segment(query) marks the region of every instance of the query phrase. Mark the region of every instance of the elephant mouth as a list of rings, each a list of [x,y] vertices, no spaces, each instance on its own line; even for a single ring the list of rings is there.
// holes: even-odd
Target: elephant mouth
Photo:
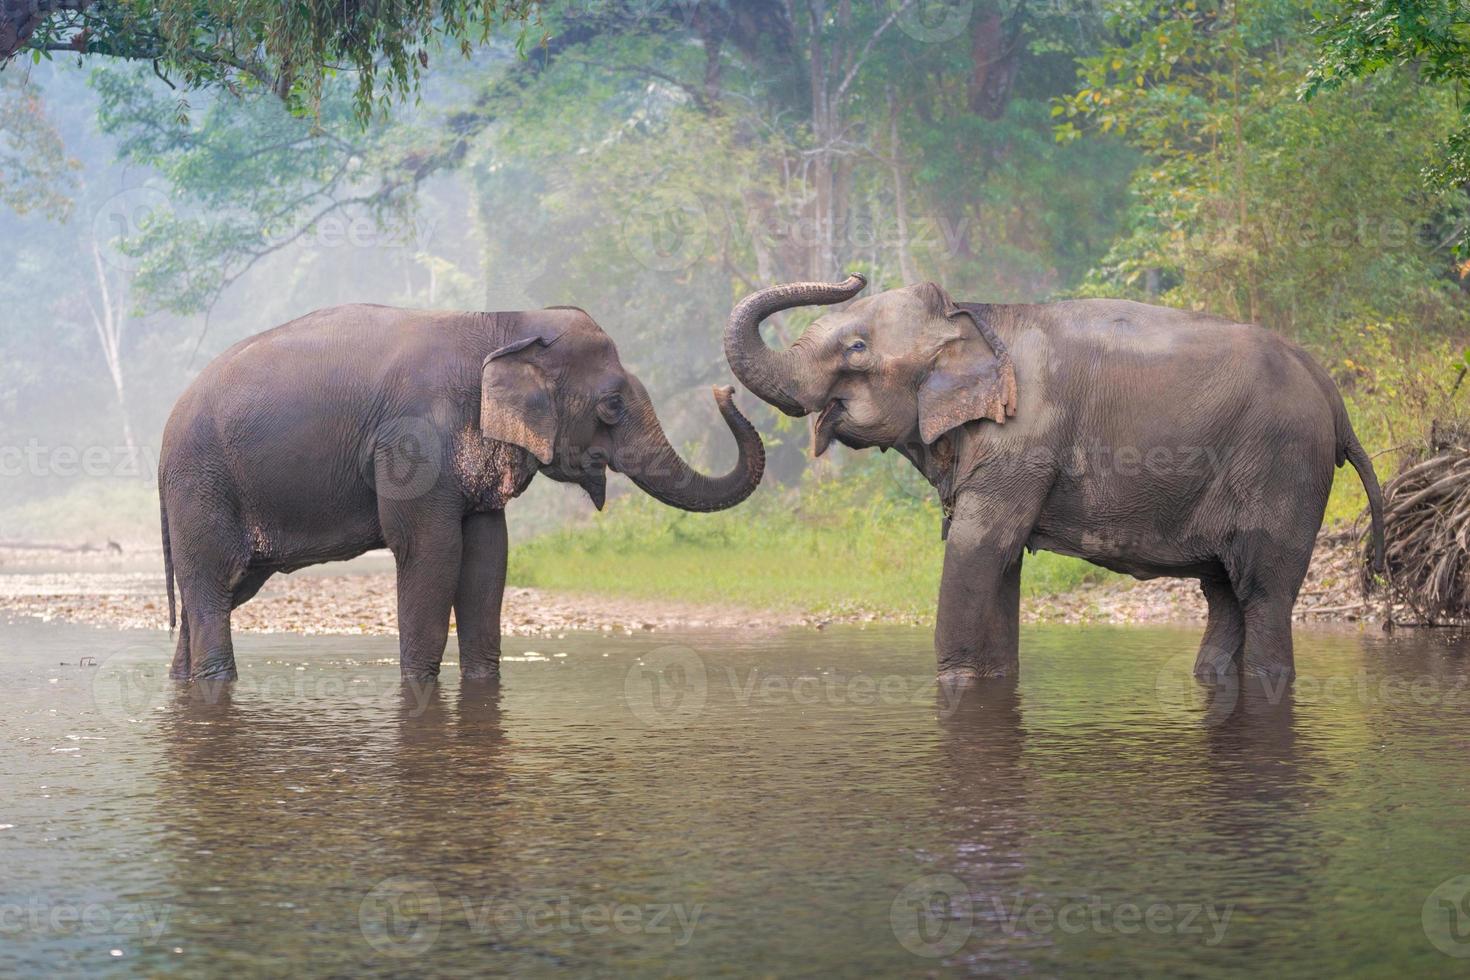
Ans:
[[[602,466],[598,465],[585,470],[577,482],[588,495],[595,508],[600,511],[604,508],[606,493],[606,469]]]
[[[822,410],[817,419],[815,428],[813,448],[815,458],[823,455],[829,446],[838,423],[844,415],[844,405],[841,399],[831,399]]]

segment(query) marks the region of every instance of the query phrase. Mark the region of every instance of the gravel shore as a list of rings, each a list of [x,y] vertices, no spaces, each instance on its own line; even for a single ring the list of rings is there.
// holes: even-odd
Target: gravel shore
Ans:
[[[57,554],[32,549],[0,552],[0,615],[127,629],[167,629],[167,607],[159,553],[130,552],[123,556],[90,552]],[[531,588],[507,588],[501,628],[506,635],[543,635],[574,631],[634,632],[667,630],[820,628],[833,623],[876,623],[931,626],[930,617],[893,616],[876,610],[833,615],[820,612],[748,609],[735,605],[694,604],[668,600],[548,592]],[[319,634],[380,635],[396,633],[395,585],[390,558],[380,555],[273,578],[252,601],[233,612],[233,628],[244,632]],[[1204,622],[1205,605],[1197,584],[1191,580],[1161,579],[1145,582],[1115,580],[1059,595],[1024,599],[1023,618],[1028,623],[1131,624]],[[1350,534],[1323,534],[1296,609],[1299,622],[1373,622],[1382,619],[1382,598],[1364,600],[1356,588],[1356,557]]]

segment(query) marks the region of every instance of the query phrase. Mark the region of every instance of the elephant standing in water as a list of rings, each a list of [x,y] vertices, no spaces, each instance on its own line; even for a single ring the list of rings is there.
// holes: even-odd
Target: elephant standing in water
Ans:
[[[1262,328],[1195,313],[1124,301],[1084,300],[1032,305],[958,304],[932,282],[888,291],[822,315],[788,350],[772,350],[760,339],[759,322],[779,309],[848,301],[866,285],[861,275],[840,284],[802,283],[773,287],[748,296],[731,313],[725,336],[726,356],[736,376],[756,395],[794,417],[817,412],[814,449],[820,456],[833,438],[853,448],[897,449],[938,489],[946,517],[946,546],[936,625],[938,671],[948,681],[1017,672],[1020,577],[1024,550],[1073,555],[1138,578],[1198,578],[1208,604],[1208,624],[1194,669],[1203,678],[1242,668],[1247,674],[1293,676],[1291,614],[1323,517],[1335,467],[1350,461],[1367,489],[1378,569],[1384,560],[1381,490],[1332,379],[1301,348]]]
[[[604,500],[606,468],[624,473],[655,499],[688,511],[730,508],[749,496],[763,476],[764,450],[759,435],[733,404],[733,388],[715,388],[716,401],[738,444],[738,461],[727,475],[713,479],[693,471],[669,445],[644,386],[621,366],[614,343],[585,312],[574,308],[495,313],[426,312],[358,304],[322,310],[240,342],[211,362],[180,397],[165,427],[159,470],[163,546],[172,627],[177,580],[183,605],[172,677],[234,679],[236,673],[230,634],[230,611],[253,597],[270,576],[388,546],[396,561],[401,671],[409,678],[437,677],[453,609],[458,629],[461,672],[467,678],[497,678],[507,542],[504,508],[538,472],[582,486],[600,509]]]

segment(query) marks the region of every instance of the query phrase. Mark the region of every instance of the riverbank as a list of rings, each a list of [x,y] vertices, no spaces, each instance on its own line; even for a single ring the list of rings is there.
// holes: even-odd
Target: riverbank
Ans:
[[[613,590],[583,591],[515,586],[506,591],[502,630],[507,635],[548,635],[576,631],[629,632],[700,629],[729,630],[819,628],[838,623],[931,626],[934,594],[906,596],[902,609],[873,603],[840,608],[769,608],[736,602],[678,600],[664,597],[619,594]],[[0,552],[0,615],[127,629],[166,629],[167,603],[161,570],[159,553],[131,552],[125,558],[111,553],[77,552],[53,554],[29,550]],[[380,553],[340,566],[326,565],[299,574],[273,577],[256,598],[233,613],[234,628],[242,632],[388,636],[396,632],[395,588],[391,560]],[[1023,620],[1028,623],[1115,624],[1201,623],[1206,609],[1195,581],[1167,578],[1143,583],[1112,575],[1058,592],[1028,594],[1023,600]],[[1350,532],[1323,534],[1295,613],[1302,622],[1380,622],[1382,599],[1363,599],[1356,587],[1356,552]]]

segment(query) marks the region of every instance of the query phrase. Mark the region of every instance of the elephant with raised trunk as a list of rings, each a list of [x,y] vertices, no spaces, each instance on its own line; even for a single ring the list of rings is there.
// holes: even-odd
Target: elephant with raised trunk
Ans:
[[[1368,493],[1377,566],[1384,560],[1380,487],[1331,378],[1301,348],[1264,329],[1208,315],[1118,300],[1081,300],[1032,305],[957,303],[932,282],[865,297],[817,319],[788,350],[772,350],[760,339],[759,322],[783,308],[844,303],[862,290],[866,281],[856,274],[841,284],[803,283],[773,287],[748,296],[732,311],[725,336],[726,357],[736,376],[756,395],[794,417],[817,413],[814,448],[819,455],[833,439],[853,448],[896,449],[936,487],[944,509],[946,545],[936,624],[938,671],[947,681],[1016,673],[1018,667],[1020,575],[1025,551],[1045,550],[1078,557],[1141,579],[1167,576],[1199,579],[1208,605],[1208,623],[1194,669],[1203,678],[1241,669],[1257,675],[1293,676],[1292,609],[1311,555],[1336,467],[1351,461]]]
[[[585,312],[574,308],[494,313],[431,312],[358,305],[322,310],[240,342],[211,362],[180,397],[165,428],[158,472],[171,627],[175,619],[174,582],[179,584],[182,615],[172,677],[233,679],[236,675],[230,632],[230,611],[250,599],[272,575],[386,546],[396,559],[401,671],[409,678],[437,677],[453,609],[463,677],[497,678],[507,550],[505,507],[537,473],[580,485],[601,508],[607,468],[624,473],[655,499],[688,511],[730,508],[750,495],[761,480],[765,457],[761,438],[733,404],[733,388],[715,388],[716,401],[739,446],[737,464],[721,478],[698,474],[670,447],[643,384],[621,366],[614,343]]]

